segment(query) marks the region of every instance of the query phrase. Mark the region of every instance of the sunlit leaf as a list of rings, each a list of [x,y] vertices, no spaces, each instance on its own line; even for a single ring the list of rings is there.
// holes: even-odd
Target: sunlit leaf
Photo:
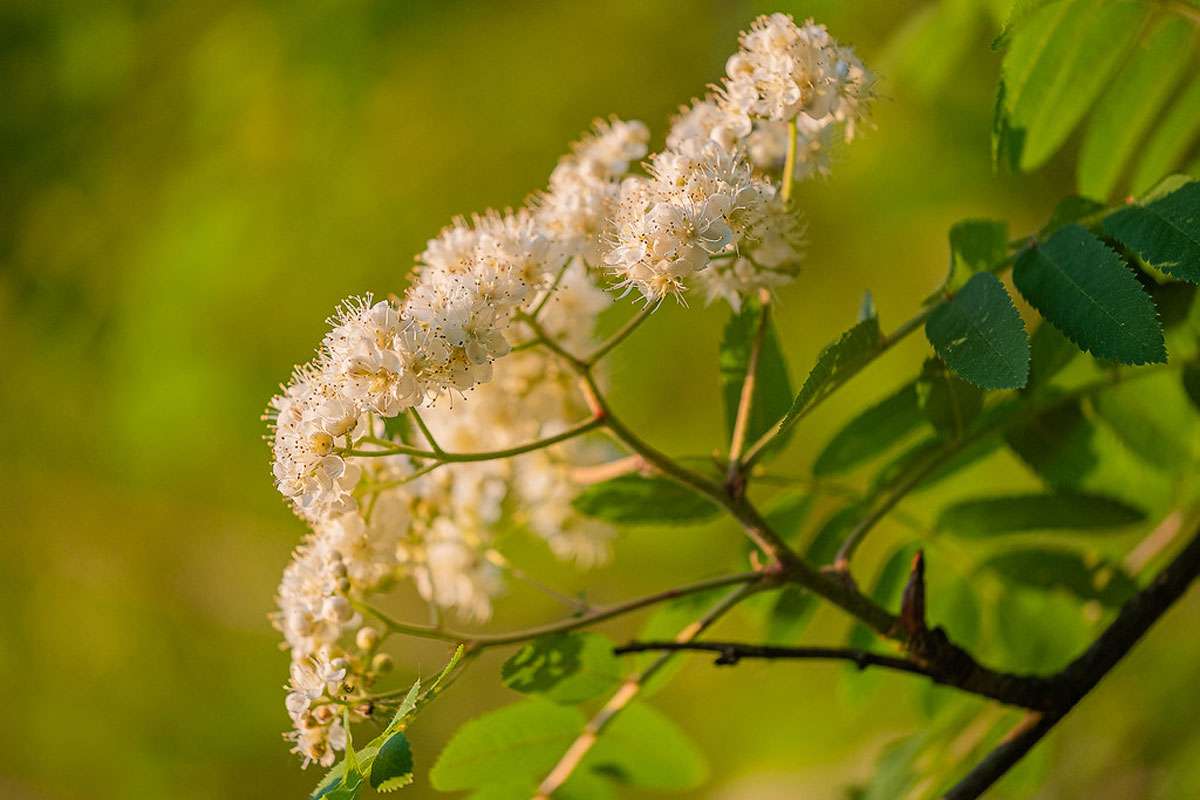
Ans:
[[[840,383],[873,358],[882,344],[882,336],[877,317],[872,316],[861,321],[823,349],[786,415],[783,422],[785,428],[803,414],[829,390]]]
[[[1061,489],[1069,489],[1078,486],[1096,467],[1098,459],[1094,445],[1095,430],[1084,414],[1078,400],[1059,404],[1037,415],[1024,424],[1010,428],[1005,434],[1005,440],[1018,457],[1049,485]]]
[[[528,699],[485,714],[464,724],[454,735],[439,756],[429,775],[434,789],[450,791],[481,787],[491,783],[542,777],[582,731],[585,719],[580,710],[539,699]]]
[[[574,508],[585,515],[624,525],[654,525],[689,524],[707,521],[718,514],[719,508],[713,501],[664,477],[644,477],[637,475],[626,475],[585,487],[572,502]]]
[[[1164,18],[1152,32],[1139,43],[1133,55],[1116,74],[1102,97],[1085,131],[1078,163],[1078,183],[1081,194],[1098,199],[1107,198],[1116,187],[1126,164],[1143,135],[1166,101],[1178,78],[1191,62],[1189,50],[1195,27],[1187,20],[1169,16]]]
[[[613,643],[604,636],[587,631],[545,635],[525,644],[503,664],[501,671],[502,682],[510,688],[526,694],[535,694],[559,703],[574,704],[611,690],[621,680],[621,669],[618,659],[613,653]]]
[[[660,712],[644,703],[634,702],[625,707],[606,728],[584,760],[582,766],[602,773],[630,786],[659,791],[681,792],[696,788],[707,778],[708,768],[704,756],[683,730]]]

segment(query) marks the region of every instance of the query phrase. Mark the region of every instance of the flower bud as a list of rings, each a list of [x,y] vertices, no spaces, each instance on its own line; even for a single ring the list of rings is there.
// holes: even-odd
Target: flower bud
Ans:
[[[392,657],[386,653],[379,653],[372,659],[371,666],[372,672],[384,674],[390,672],[394,665]]]
[[[379,634],[375,628],[368,626],[364,626],[357,631],[356,638],[356,643],[359,648],[364,651],[373,651],[379,642]]]

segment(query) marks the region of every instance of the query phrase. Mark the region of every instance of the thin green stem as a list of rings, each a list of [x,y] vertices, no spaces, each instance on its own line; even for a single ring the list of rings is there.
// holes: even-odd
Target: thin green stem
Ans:
[[[387,449],[342,451],[342,455],[357,457],[382,457],[396,455],[407,455],[435,460],[444,463],[461,463],[494,460],[508,458],[548,447],[581,435],[593,430],[604,424],[604,420],[592,418],[578,423],[557,434],[513,447],[499,450],[468,453],[461,453],[428,451],[403,445],[394,445]]]
[[[429,445],[432,451],[440,456],[445,454],[445,451],[440,447],[431,431],[415,407],[411,407],[409,412]]]
[[[785,204],[789,203],[791,199],[793,186],[797,153],[797,126],[794,119],[789,121],[787,131],[788,139],[785,160],[781,182],[782,186],[781,197]]]
[[[355,602],[356,608],[375,617],[392,632],[415,637],[463,643],[472,651],[498,646],[521,643],[548,634],[566,632],[586,627],[651,606],[680,597],[734,585],[751,585],[767,582],[769,577],[760,572],[752,571],[702,580],[608,606],[594,609],[589,612],[547,624],[499,634],[476,634],[402,622],[367,602]]]
[[[594,365],[612,350],[620,344],[640,326],[657,308],[659,304],[647,304],[628,320],[615,332],[603,342],[589,355],[582,359],[582,363],[589,367]]]
[[[769,325],[770,306],[768,298],[764,297],[742,384],[730,443],[728,475],[731,482],[741,474],[740,459],[745,446],[753,404],[754,393],[757,386],[757,372],[766,332]]]
[[[538,318],[552,296],[560,284],[565,274],[571,263],[571,259],[568,258],[558,270],[552,283],[546,290],[544,294],[539,301],[531,311],[530,316],[535,319]]]

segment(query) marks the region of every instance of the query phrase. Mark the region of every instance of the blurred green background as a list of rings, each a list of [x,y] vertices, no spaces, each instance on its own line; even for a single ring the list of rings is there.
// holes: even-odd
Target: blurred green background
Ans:
[[[542,185],[564,146],[600,114],[645,119],[661,142],[667,116],[718,77],[740,29],[765,10],[816,16],[882,76],[872,131],[839,155],[833,178],[801,187],[811,249],[805,274],[781,293],[778,319],[795,380],[829,338],[852,322],[862,290],[873,290],[885,329],[908,317],[945,273],[947,227],[966,215],[1008,218],[1015,234],[1034,229],[1073,182],[1070,151],[1035,176],[993,176],[989,159],[989,126],[999,55],[988,48],[1005,3],[960,2],[944,33],[917,41],[907,27],[927,4],[903,2],[644,2],[430,3],[300,0],[293,2],[86,3],[29,1],[0,7],[0,414],[1,418],[0,676],[9,709],[0,733],[0,798],[301,798],[316,783],[280,741],[287,660],[266,618],[280,572],[303,531],[272,489],[259,412],[275,387],[319,340],[327,313],[347,293],[399,290],[413,255],[454,214],[514,204]],[[922,687],[903,677],[881,676],[867,691],[838,666],[749,664],[722,671],[697,658],[655,701],[694,734],[712,761],[713,778],[696,798],[836,798],[869,776],[883,746],[926,725]],[[1197,729],[1200,595],[1185,600],[1000,792],[1009,797],[1176,798],[1200,796],[1200,733]],[[722,442],[715,353],[726,308],[665,308],[611,363],[614,402],[652,441],[676,452],[707,452]],[[730,526],[625,532],[612,566],[581,576],[532,546],[517,549],[528,569],[563,587],[610,601],[732,568],[743,548]],[[780,469],[802,470],[841,419],[910,376],[928,347],[916,336],[806,423]],[[516,697],[497,682],[492,664],[474,670],[414,726],[419,778],[408,796],[432,797],[423,773],[458,722]],[[1009,456],[978,466],[943,491],[1035,485]],[[494,624],[502,628],[562,613],[535,593],[514,585]],[[416,645],[399,653],[398,683],[441,666],[442,649]],[[864,552],[863,571],[912,531],[889,524]],[[806,640],[841,641],[845,617],[822,609]],[[633,621],[610,628],[618,639],[634,630]]]

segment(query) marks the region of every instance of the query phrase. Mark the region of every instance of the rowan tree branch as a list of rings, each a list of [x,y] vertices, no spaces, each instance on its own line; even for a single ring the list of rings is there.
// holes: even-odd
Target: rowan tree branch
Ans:
[[[839,660],[851,662],[861,670],[874,666],[934,678],[929,669],[906,658],[851,648],[808,646],[787,647],[736,642],[724,642],[706,641],[701,642],[635,641],[613,649],[615,654],[620,655],[652,651],[673,652],[689,651],[694,652],[710,652],[718,655],[713,664],[721,666],[732,666],[745,659],[788,660]]]
[[[1019,761],[1028,752],[1099,683],[1157,621],[1185,592],[1200,573],[1200,530],[1189,543],[1156,577],[1150,584],[1127,601],[1116,618],[1088,649],[1058,674],[1064,691],[1051,709],[1043,713],[1029,715],[1008,734],[1003,742],[944,795],[945,800],[972,800],[980,796]]]

